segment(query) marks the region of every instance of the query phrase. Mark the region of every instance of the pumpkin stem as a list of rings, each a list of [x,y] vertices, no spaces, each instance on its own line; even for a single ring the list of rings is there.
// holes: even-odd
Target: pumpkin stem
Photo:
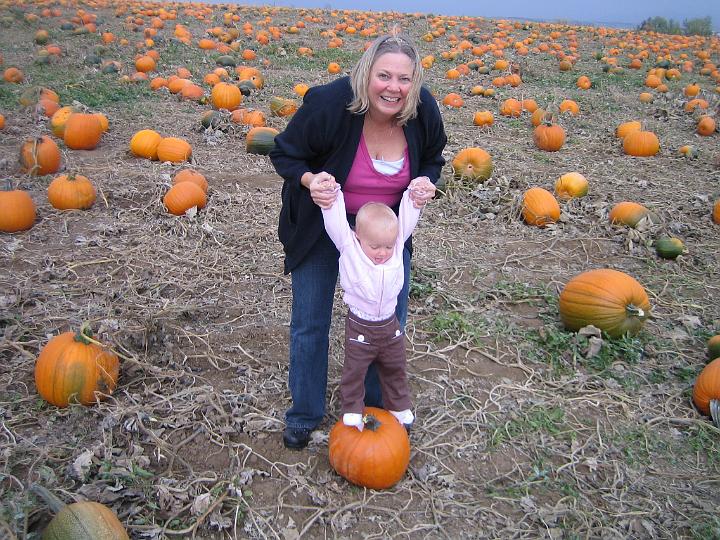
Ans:
[[[369,429],[371,431],[376,431],[382,424],[375,416],[371,414],[366,414],[368,415],[364,415],[362,420],[365,428]]]
[[[59,498],[47,489],[39,484],[34,483],[29,487],[30,491],[43,500],[48,506],[52,513],[57,514],[60,510],[66,506]]]
[[[80,330],[75,334],[74,339],[76,341],[88,345],[96,341],[92,338],[93,333],[90,327],[89,323],[85,322],[81,326]]]
[[[646,316],[644,310],[631,304],[627,306],[626,307],[626,311],[627,311],[629,315],[638,317],[639,318],[645,318]]]

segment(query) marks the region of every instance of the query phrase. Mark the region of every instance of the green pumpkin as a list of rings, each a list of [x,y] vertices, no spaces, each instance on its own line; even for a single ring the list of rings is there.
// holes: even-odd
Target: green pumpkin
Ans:
[[[216,60],[216,64],[220,66],[227,67],[235,67],[237,64],[236,60],[233,56],[229,55],[221,55]]]
[[[237,85],[241,92],[245,96],[249,96],[252,92],[256,90],[256,88],[253,83],[249,80],[242,80]]]
[[[674,259],[683,253],[684,249],[684,244],[679,238],[665,236],[658,238],[655,242],[656,253],[661,257],[667,259]]]
[[[275,145],[274,140],[275,136],[279,133],[276,129],[268,127],[255,127],[249,131],[246,137],[246,151],[249,153],[264,155],[268,155]]]

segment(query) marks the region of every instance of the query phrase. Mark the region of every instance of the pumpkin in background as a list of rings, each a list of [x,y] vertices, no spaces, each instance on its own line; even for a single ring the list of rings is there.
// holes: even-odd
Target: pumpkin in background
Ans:
[[[716,123],[714,119],[710,116],[705,115],[699,118],[697,125],[697,134],[704,136],[709,136],[715,133],[716,129]]]
[[[547,115],[542,123],[533,129],[533,139],[536,146],[541,150],[553,152],[561,149],[565,141],[565,130],[560,125],[553,123],[551,115]]]
[[[207,195],[200,186],[195,183],[189,181],[185,181],[174,184],[165,195],[163,199],[163,203],[169,212],[177,216],[181,216],[189,209],[195,207],[199,209],[204,208],[207,202]]]
[[[720,224],[720,199],[719,199],[714,203],[712,211],[712,219],[715,224]]]
[[[131,139],[130,144],[130,152],[136,156],[154,160],[158,160],[157,152],[157,148],[162,139],[162,136],[154,130],[144,129],[135,133]]]
[[[250,81],[257,90],[262,89],[264,85],[264,77],[260,71],[256,68],[244,66],[239,66],[236,68],[236,72],[238,75],[238,81]]]
[[[19,103],[24,107],[33,107],[37,105],[37,103],[43,99],[48,99],[59,104],[59,96],[54,90],[40,86],[32,86],[23,91],[21,95],[18,99]]]
[[[581,174],[577,172],[571,172],[562,175],[555,183],[555,192],[560,199],[570,199],[576,197],[582,197],[588,194],[588,180]]]
[[[707,358],[710,360],[720,357],[720,334],[715,335],[708,339],[707,346]]]
[[[515,117],[519,117],[522,112],[522,103],[514,98],[509,98],[503,102],[500,108],[500,114],[504,116]]]
[[[492,126],[494,123],[494,117],[491,111],[486,110],[482,111],[479,111],[474,114],[473,119],[473,124],[477,126]]]
[[[219,82],[212,88],[211,95],[211,102],[216,109],[225,109],[229,111],[232,111],[239,107],[243,99],[243,96],[240,89],[234,84],[223,82]]]
[[[29,194],[25,191],[17,189],[11,189],[9,180],[6,189],[0,189],[0,231],[5,232],[12,233],[30,229],[34,224],[36,217],[36,209],[33,201]]]
[[[622,139],[630,132],[636,130],[641,130],[642,126],[641,121],[627,121],[629,122],[624,122],[618,125],[615,133],[617,137]]]
[[[268,155],[275,145],[274,138],[279,132],[278,130],[268,127],[254,127],[246,134],[246,152],[248,153],[264,155]]]
[[[548,113],[543,109],[538,107],[532,112],[531,117],[531,124],[535,127],[539,126],[543,121]]]
[[[720,400],[720,358],[716,358],[705,366],[698,376],[693,387],[692,398],[695,405],[699,411],[706,415],[711,416],[711,402]],[[720,422],[720,418],[713,418],[716,422]]]
[[[68,174],[70,175],[61,175],[53,179],[48,188],[47,193],[48,199],[53,207],[60,210],[73,209],[87,209],[91,207],[96,199],[96,191],[91,181],[86,177],[82,175]]]
[[[550,223],[554,223],[560,218],[560,208],[558,203],[554,196],[548,191],[539,187],[534,187],[529,189],[523,194],[522,207],[522,214],[523,218],[527,224],[542,227]]]
[[[452,92],[443,97],[442,103],[450,107],[459,108],[464,105],[464,101],[462,97],[456,93]]]
[[[116,355],[89,340],[91,336],[89,329],[83,328],[78,332],[68,331],[52,338],[42,349],[37,359],[34,372],[37,389],[42,398],[58,407],[66,407],[72,402],[78,402],[84,405],[89,405],[103,400],[115,390],[119,374],[119,360]]]
[[[135,67],[138,72],[147,73],[154,71],[156,68],[156,62],[152,57],[147,55],[139,56],[135,61]]]
[[[637,157],[650,157],[656,155],[659,150],[659,141],[657,137],[653,132],[638,129],[629,131],[625,136],[623,140],[623,149],[625,154]]]
[[[572,115],[575,116],[579,114],[579,107],[577,103],[573,100],[569,99],[565,99],[560,103],[559,108],[559,112],[562,113],[568,112]]]
[[[584,90],[590,89],[592,85],[592,83],[588,76],[584,75],[582,75],[577,79],[576,84],[577,87]]]
[[[462,149],[452,161],[452,168],[455,177],[462,180],[466,179],[478,182],[482,182],[491,177],[493,170],[493,165],[491,155],[483,149],[476,147]]]
[[[63,138],[65,125],[70,116],[79,111],[72,106],[65,106],[57,110],[50,119],[50,128],[54,135],[60,138]]]
[[[32,484],[30,490],[44,501],[55,515],[45,529],[42,538],[48,540],[61,539],[84,540],[129,540],[129,536],[113,511],[103,504],[91,501],[77,502],[67,505],[46,489],[38,484]]]
[[[103,129],[101,121],[94,114],[86,113],[74,113],[70,115],[65,123],[63,138],[66,146],[71,149],[80,150],[91,150],[97,147],[103,133]]]
[[[372,489],[386,489],[397,483],[405,473],[409,464],[410,450],[409,438],[405,429],[392,414],[382,409],[366,406],[363,419],[364,427],[362,432],[354,427],[344,425],[342,421],[338,421],[330,431],[328,446],[330,464],[337,473],[354,484]]]
[[[297,111],[297,103],[293,100],[275,96],[270,99],[270,108],[271,114],[275,116],[284,117],[289,116],[293,114]]]
[[[662,236],[655,240],[655,249],[658,256],[667,259],[675,259],[684,252],[685,247],[682,241],[675,237]]]
[[[609,221],[613,224],[626,225],[635,228],[639,221],[650,214],[650,211],[645,207],[638,203],[628,201],[624,201],[616,204],[609,212]]]
[[[60,151],[56,143],[48,136],[42,136],[37,138],[26,140],[21,147],[20,156],[20,161],[23,171],[31,175],[41,176],[55,173],[60,169],[61,157]]]
[[[175,174],[172,180],[174,184],[187,181],[191,182],[195,184],[200,187],[206,194],[209,186],[207,180],[204,175],[193,169],[184,169]]]
[[[300,97],[304,97],[305,93],[308,91],[309,87],[307,84],[303,83],[298,83],[293,87],[293,91]]]
[[[8,67],[3,74],[3,78],[6,82],[13,83],[21,83],[24,79],[24,75],[22,71],[15,67]]]
[[[166,137],[161,140],[157,147],[157,156],[159,161],[166,162],[178,163],[186,161],[191,157],[192,151],[191,145],[186,141],[184,139],[172,137]]]
[[[5,127],[6,119],[5,121],[5,117],[1,112],[0,114],[0,130],[1,130]]]
[[[572,331],[577,331],[588,325],[593,325],[613,339],[626,335],[633,336],[640,330],[650,315],[650,306],[647,294],[641,284],[625,273],[611,269],[596,269],[579,274],[567,283],[560,295],[559,302],[560,315],[565,328]]]

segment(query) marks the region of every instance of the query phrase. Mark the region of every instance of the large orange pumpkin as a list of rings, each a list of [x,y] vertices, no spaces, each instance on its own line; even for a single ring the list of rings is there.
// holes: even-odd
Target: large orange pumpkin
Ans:
[[[211,95],[211,99],[213,106],[217,109],[225,109],[231,111],[239,107],[243,99],[243,96],[239,88],[234,84],[223,82],[219,82],[212,88]]]
[[[555,191],[558,197],[562,199],[570,199],[576,197],[582,197],[588,194],[588,181],[583,175],[577,172],[571,172],[562,175],[555,183]]]
[[[178,216],[182,215],[189,209],[193,207],[200,209],[206,206],[207,200],[207,196],[204,190],[198,185],[189,181],[184,181],[175,184],[170,188],[163,198],[163,202],[168,211],[173,214]]]
[[[329,433],[329,461],[334,470],[353,484],[374,489],[383,489],[391,487],[403,477],[409,464],[410,450],[409,438],[405,429],[388,411],[368,406],[364,411],[364,428],[362,432],[353,427],[344,425],[342,421],[337,422]]]
[[[641,284],[625,273],[611,269],[596,269],[579,274],[567,283],[560,295],[559,304],[560,315],[566,329],[576,331],[588,325],[593,325],[613,339],[625,335],[635,335],[642,327],[650,314],[650,306],[647,294]]]
[[[48,402],[59,407],[65,407],[71,402],[77,402],[88,405],[104,399],[115,390],[119,374],[119,360],[117,356],[88,340],[89,332],[86,328],[78,332],[66,332],[52,338],[41,351],[37,359],[34,372],[36,385],[39,393]]]
[[[95,148],[99,143],[103,133],[102,123],[98,117],[93,114],[87,113],[73,113],[68,118],[64,125],[63,139],[67,147],[71,149],[82,150],[90,150]]]
[[[718,200],[714,202],[712,212],[712,219],[714,223],[719,224],[720,224],[720,199],[718,199]]]
[[[202,189],[206,194],[208,189],[209,185],[207,180],[204,175],[193,169],[184,169],[175,174],[172,180],[173,184],[175,184],[188,181],[193,183]]]
[[[162,139],[162,136],[154,130],[144,129],[135,133],[131,139],[130,144],[130,149],[131,153],[139,157],[143,157],[147,159],[156,160],[158,159],[157,150],[158,146]]]
[[[624,201],[614,205],[609,214],[609,221],[613,224],[617,224],[626,225],[634,228],[638,223],[642,219],[650,213],[648,209],[641,204],[629,201]]]
[[[29,229],[33,226],[36,216],[36,210],[34,202],[28,193],[22,190],[9,188],[6,190],[0,189],[0,231],[12,233]]]
[[[533,135],[533,139],[537,148],[546,151],[558,151],[563,145],[565,141],[565,130],[560,125],[552,123],[550,120],[548,120],[534,128]]]
[[[479,182],[485,181],[492,175],[493,169],[492,159],[489,153],[481,148],[475,147],[462,149],[452,161],[452,168],[455,177],[461,179],[467,179]]]
[[[20,160],[23,171],[31,175],[36,175],[40,176],[54,173],[59,170],[61,162],[60,150],[54,140],[47,136],[40,136],[42,137],[27,140],[22,144],[20,155]]]
[[[616,131],[616,137],[623,139],[630,131],[639,130],[643,127],[640,121],[628,121],[622,123],[617,126]]]
[[[693,388],[692,399],[697,408],[705,415],[711,415],[711,401],[720,401],[720,358],[716,358],[705,366],[697,378]]]
[[[716,123],[714,119],[710,116],[705,115],[701,117],[698,121],[697,126],[697,134],[704,136],[708,136],[714,134],[716,130]]]
[[[186,161],[191,157],[192,151],[191,145],[186,141],[184,139],[172,137],[166,137],[161,140],[157,147],[157,156],[159,161],[166,162],[178,163]]]
[[[86,177],[82,175],[66,174],[55,177],[48,187],[47,194],[49,201],[54,208],[62,210],[71,209],[87,209],[91,207],[96,199],[96,191],[91,181]]]
[[[540,227],[556,222],[560,216],[560,208],[558,203],[554,196],[548,191],[539,187],[534,187],[527,190],[523,195],[522,208],[522,215],[526,223]]]
[[[637,129],[627,132],[623,140],[623,149],[626,154],[638,157],[648,157],[653,156],[659,152],[659,141],[657,137],[653,132]]]

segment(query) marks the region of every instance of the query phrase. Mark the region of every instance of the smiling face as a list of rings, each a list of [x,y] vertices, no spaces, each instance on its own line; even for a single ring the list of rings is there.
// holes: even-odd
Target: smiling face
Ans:
[[[391,52],[380,55],[375,61],[371,68],[368,86],[369,113],[377,118],[391,118],[400,113],[404,105],[412,85],[413,73],[413,62],[406,54],[398,52]]]

